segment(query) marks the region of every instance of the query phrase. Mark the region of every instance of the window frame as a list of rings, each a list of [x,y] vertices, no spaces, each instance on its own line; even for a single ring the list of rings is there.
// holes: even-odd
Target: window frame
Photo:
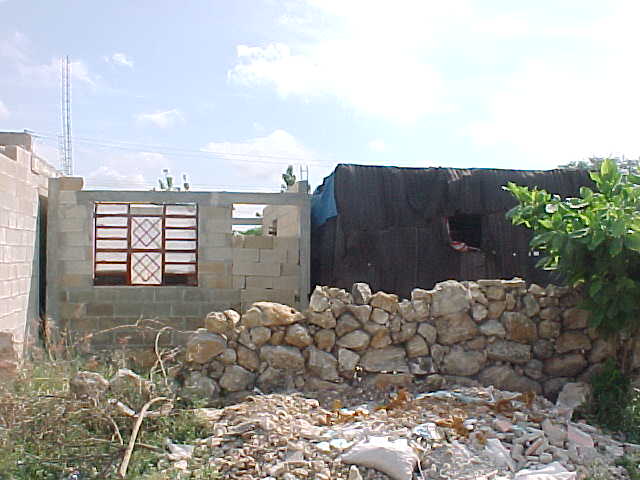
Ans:
[[[184,203],[128,202],[99,201],[94,203],[94,239],[93,274],[94,286],[125,286],[142,287],[179,286],[183,287],[192,286],[198,286],[199,208],[197,203],[190,202]],[[155,253],[160,255],[160,283],[133,283],[132,257],[137,253]],[[133,248],[134,218],[160,218],[160,246],[156,248]],[[166,273],[166,265],[193,265],[193,271],[186,273]],[[126,229],[126,237],[110,237],[98,236],[102,229]],[[126,261],[114,260],[98,260],[98,253],[126,253]],[[167,241],[188,242],[195,242],[193,249],[167,249]],[[107,248],[98,246],[101,240],[107,240],[126,241],[126,248]],[[99,218],[126,218],[126,225],[99,225]],[[167,238],[167,230],[194,231],[193,238],[183,237]],[[193,254],[194,261],[167,261],[167,254]],[[167,226],[167,219],[181,219],[194,219],[194,224],[190,226]],[[98,211],[101,206],[119,206],[126,207],[126,213],[102,213]],[[185,214],[167,213],[167,207],[191,207],[195,210],[193,214]],[[98,271],[98,265],[125,265],[125,270],[121,272],[111,271]],[[158,213],[140,212],[132,212],[132,206],[149,207],[161,207],[162,211]],[[180,282],[167,282],[167,278],[184,280]],[[110,276],[124,281],[109,281]]]

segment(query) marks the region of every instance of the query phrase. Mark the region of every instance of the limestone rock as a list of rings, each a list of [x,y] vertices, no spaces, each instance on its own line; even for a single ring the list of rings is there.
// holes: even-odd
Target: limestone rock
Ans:
[[[351,312],[361,323],[367,322],[370,318],[372,310],[372,307],[368,305],[347,305],[347,311]]]
[[[385,347],[391,345],[392,341],[391,335],[389,329],[385,328],[382,328],[376,332],[371,338],[369,346],[371,348],[377,349]]]
[[[347,309],[347,304],[346,304],[340,300],[336,299],[331,299],[330,302],[330,308],[332,315],[336,318],[340,317]]]
[[[389,313],[383,310],[378,308],[374,308],[371,313],[371,321],[372,321],[380,325],[387,325],[389,322],[390,317]]]
[[[535,341],[537,338],[537,328],[534,322],[521,313],[517,312],[505,312],[502,316],[502,322],[506,330],[506,338],[510,340],[522,343],[529,343]]]
[[[407,341],[406,345],[407,357],[411,358],[428,355],[429,353],[429,348],[427,344],[423,338],[418,335],[414,335],[411,339]]]
[[[437,329],[433,325],[426,323],[421,323],[418,328],[417,332],[426,340],[429,345],[435,344],[437,339]]]
[[[569,409],[573,410],[586,403],[591,391],[591,387],[587,384],[582,382],[571,382],[565,384],[559,394],[556,403],[557,407]]]
[[[338,318],[335,329],[335,333],[339,338],[346,334],[361,328],[361,323],[357,320],[353,314],[349,313],[344,313]]]
[[[417,329],[417,323],[405,323],[401,325],[400,331],[394,332],[392,330],[392,337],[393,343],[403,343],[407,341],[413,337],[416,333]]]
[[[339,370],[349,372],[354,371],[361,357],[356,353],[352,351],[345,348],[339,348],[338,351],[338,362]]]
[[[481,370],[486,360],[485,353],[473,351],[468,352],[455,347],[445,356],[441,368],[443,372],[450,375],[465,376],[473,376]]]
[[[236,328],[240,318],[238,313],[233,310],[228,310],[224,312],[210,312],[205,318],[204,323],[207,330],[212,333],[223,334],[227,332],[232,331]]]
[[[444,357],[449,350],[449,347],[437,344],[431,345],[431,352],[432,358],[436,365],[438,365],[443,361]]]
[[[542,359],[547,359],[551,357],[555,354],[555,349],[553,344],[551,341],[542,339],[535,342],[533,346],[533,351],[536,357]]]
[[[255,380],[255,375],[242,367],[237,365],[230,365],[225,368],[224,373],[219,381],[220,386],[224,389],[230,392],[234,392],[246,390],[252,387]]]
[[[321,329],[314,335],[315,343],[318,349],[325,351],[331,351],[335,345],[336,337],[334,330],[328,329]]]
[[[313,339],[309,332],[307,328],[300,324],[293,324],[288,327],[284,339],[287,344],[300,348],[304,348],[312,344],[313,344]]]
[[[224,364],[227,365],[235,364],[237,360],[237,356],[236,352],[237,351],[232,348],[227,348],[216,358],[219,360]]]
[[[560,315],[560,311],[557,307],[553,306],[549,306],[551,307],[544,308],[540,311],[539,316],[541,320],[552,321],[554,321],[558,319]]]
[[[370,340],[369,334],[362,330],[356,330],[345,335],[337,340],[337,344],[338,346],[358,351],[366,349],[369,344]]]
[[[436,325],[438,341],[440,344],[449,345],[461,342],[473,338],[478,334],[478,329],[475,323],[466,313],[461,312],[442,316],[436,319]]]
[[[237,346],[237,360],[238,364],[246,369],[254,372],[259,369],[260,363],[257,353],[254,351],[241,345]]]
[[[430,304],[432,300],[432,291],[419,288],[414,288],[411,293],[411,301],[424,301],[428,304]]]
[[[406,360],[406,353],[404,348],[398,347],[388,347],[381,349],[373,350],[365,352],[360,361],[360,363],[364,369],[369,372],[391,372],[408,373],[409,369]]]
[[[491,285],[486,288],[486,295],[487,299],[492,300],[503,300],[505,297],[505,288],[501,285]]]
[[[561,323],[549,320],[544,320],[539,323],[538,328],[538,332],[540,337],[546,339],[553,339],[557,338],[560,334],[561,330]]]
[[[398,305],[398,311],[401,317],[407,322],[414,322],[418,320],[418,315],[413,306],[412,302],[408,300],[402,300]]]
[[[391,314],[397,313],[398,309],[398,296],[394,294],[389,294],[385,292],[379,291],[372,295],[369,304],[374,308],[379,308]]]
[[[488,314],[488,310],[487,307],[481,304],[477,303],[475,303],[472,308],[472,317],[476,322],[480,322],[487,318]]]
[[[263,371],[258,378],[257,383],[258,387],[264,392],[267,393],[286,390],[292,390],[295,386],[293,380],[287,372],[271,367],[269,367]],[[285,347],[289,349],[293,347]]]
[[[389,328],[387,326],[383,325],[370,321],[369,322],[365,322],[363,325],[363,329],[368,333],[371,335],[375,335],[377,333],[382,330],[388,332],[389,332]]]
[[[488,304],[488,318],[493,319],[498,319],[502,315],[506,308],[506,301],[493,301]]]
[[[208,332],[204,329],[200,329],[192,334],[187,341],[186,350],[186,360],[189,362],[193,362],[202,364],[206,363],[221,353],[226,347],[226,340],[218,334]]]
[[[304,371],[304,359],[298,348],[287,346],[275,346],[265,345],[260,350],[260,358],[268,363],[269,366],[278,369],[292,371]]]
[[[519,375],[509,366],[504,365],[500,366],[492,366],[487,368],[480,373],[479,379],[482,384],[487,386],[492,385],[499,389],[517,392],[528,392],[532,391],[537,394],[543,392],[540,384],[526,377]]]
[[[304,317],[300,312],[289,306],[272,302],[255,302],[241,318],[240,324],[249,328],[260,326],[269,327],[269,326],[288,325],[301,321]]]
[[[546,418],[541,425],[543,430],[551,445],[561,448],[564,448],[564,443],[567,438],[567,432],[565,427],[552,423],[550,419]]]
[[[109,382],[101,375],[99,373],[87,371],[79,371],[69,382],[70,391],[78,398],[84,398],[99,399],[109,388]]]
[[[185,397],[192,400],[201,399],[210,399],[215,397],[219,394],[220,389],[216,381],[208,377],[204,376],[201,372],[193,371],[188,374],[185,379],[180,394]]]
[[[498,340],[488,345],[487,351],[488,358],[495,360],[507,361],[512,363],[523,364],[527,363],[531,358],[531,346],[515,342],[504,340]]]
[[[354,283],[352,287],[352,292],[353,302],[358,305],[364,305],[368,304],[371,298],[372,294],[371,290],[369,285],[365,283]]]
[[[327,294],[321,286],[316,286],[310,298],[309,303],[309,309],[313,312],[318,312],[318,313],[326,311],[330,306],[330,302],[329,298]]]
[[[307,319],[309,323],[316,325],[322,328],[335,328],[336,324],[336,319],[328,309],[327,311],[321,313],[313,312],[308,312]]]
[[[524,309],[524,314],[529,317],[533,317],[537,315],[540,311],[540,306],[538,302],[534,296],[530,294],[525,294],[522,298]]]
[[[555,348],[558,353],[564,353],[577,350],[587,350],[591,348],[591,342],[587,336],[583,333],[570,331],[562,333],[557,339],[555,343]]]
[[[495,336],[500,338],[504,338],[506,334],[506,331],[503,325],[498,321],[494,319],[490,319],[479,326],[480,333],[487,336]]]
[[[305,352],[308,357],[307,360],[307,366],[308,372],[324,380],[330,381],[334,381],[339,379],[338,371],[337,370],[338,362],[334,356],[329,353],[320,350],[310,346]]]
[[[532,359],[525,365],[524,369],[524,373],[529,377],[535,380],[539,381],[544,377],[543,370],[543,364],[540,360]]]
[[[286,332],[282,330],[275,330],[277,331],[272,331],[272,334],[270,339],[269,342],[271,345],[282,345],[284,341],[285,334]]]
[[[466,311],[470,306],[471,298],[470,291],[457,281],[451,280],[437,283],[432,293],[431,310],[431,314],[436,317],[453,314]]]
[[[126,368],[123,368],[118,370],[114,377],[111,378],[109,382],[109,387],[112,393],[124,401],[133,395],[134,396],[138,395],[146,400],[150,399],[154,386],[152,382],[145,379],[131,370]],[[132,405],[128,403],[131,406],[135,408],[139,408],[143,405]]]
[[[552,400],[556,399],[559,392],[566,383],[571,381],[571,379],[564,377],[559,377],[555,378],[552,378],[544,382],[544,396]]]
[[[590,314],[587,310],[576,308],[572,308],[567,310],[563,313],[563,324],[564,328],[573,330],[574,329],[582,329],[587,327],[588,322]]]
[[[465,350],[484,351],[486,347],[487,343],[487,338],[483,336],[479,336],[464,343]]]
[[[251,342],[258,348],[268,342],[271,336],[271,331],[269,328],[262,326],[258,326],[250,329],[250,334]]]
[[[412,300],[412,304],[413,308],[416,313],[416,321],[421,322],[428,321],[430,314],[430,304],[423,300]]]
[[[547,375],[554,377],[566,376],[571,377],[575,376],[582,372],[587,367],[587,362],[583,355],[576,353],[571,353],[556,357],[551,358],[545,361],[544,370]]]

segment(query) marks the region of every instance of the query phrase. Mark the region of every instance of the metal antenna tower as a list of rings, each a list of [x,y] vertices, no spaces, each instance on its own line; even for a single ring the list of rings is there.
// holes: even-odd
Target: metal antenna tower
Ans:
[[[69,56],[61,58],[61,105],[62,127],[62,133],[59,137],[59,153],[62,171],[67,176],[73,176],[71,127],[71,106],[70,65]]]

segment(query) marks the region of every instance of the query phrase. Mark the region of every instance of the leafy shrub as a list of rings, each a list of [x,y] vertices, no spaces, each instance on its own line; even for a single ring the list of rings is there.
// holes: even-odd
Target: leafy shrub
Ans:
[[[505,187],[520,203],[506,214],[515,225],[522,225],[532,230],[535,234],[531,241],[531,248],[540,252],[544,255],[538,265],[546,269],[560,271],[571,286],[583,288],[585,298],[583,307],[591,311],[591,326],[596,327],[603,333],[614,333],[624,330],[632,332],[639,326],[640,318],[640,264],[640,176],[633,174],[624,175],[619,172],[614,161],[607,159],[602,162],[600,171],[589,174],[596,185],[596,191],[586,187],[580,188],[580,197],[563,199],[546,191],[517,185],[511,182]]]

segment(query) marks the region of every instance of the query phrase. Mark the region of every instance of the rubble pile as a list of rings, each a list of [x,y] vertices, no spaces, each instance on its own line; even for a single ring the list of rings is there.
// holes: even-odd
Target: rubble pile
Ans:
[[[198,441],[196,446],[173,446],[173,450],[189,452],[183,456],[171,454],[161,463],[167,471],[177,469],[187,474],[205,466],[213,467],[223,478],[250,480],[342,479],[349,480],[370,479],[511,480],[580,480],[597,470],[598,478],[617,479],[628,478],[624,469],[613,464],[622,455],[640,451],[640,446],[616,441],[591,425],[571,421],[573,408],[584,400],[585,384],[566,385],[556,405],[533,393],[506,392],[492,388],[464,387],[412,395],[402,388],[386,403],[374,402],[346,407],[337,402],[330,408],[322,408],[317,400],[305,398],[299,394],[287,395],[277,394],[249,396],[244,402],[220,409],[198,409],[195,414],[210,425],[211,436]]]
[[[263,394],[296,390],[336,391],[363,382],[379,385],[389,382],[394,386],[413,383],[440,388],[443,384],[472,386],[491,385],[504,390],[542,394],[553,400],[566,382],[587,380],[616,350],[615,340],[600,338],[595,330],[588,328],[588,312],[577,307],[579,296],[567,287],[528,285],[521,279],[468,282],[447,281],[437,284],[433,290],[414,289],[410,299],[399,299],[396,295],[372,291],[366,283],[355,283],[350,293],[340,288],[315,287],[307,310],[300,312],[289,306],[268,302],[256,302],[242,315],[232,310],[210,313],[204,321],[204,327],[188,336],[183,370],[179,375],[187,395],[199,395],[208,398],[240,398],[258,388]],[[640,368],[640,342],[639,338],[634,345],[633,368]]]

